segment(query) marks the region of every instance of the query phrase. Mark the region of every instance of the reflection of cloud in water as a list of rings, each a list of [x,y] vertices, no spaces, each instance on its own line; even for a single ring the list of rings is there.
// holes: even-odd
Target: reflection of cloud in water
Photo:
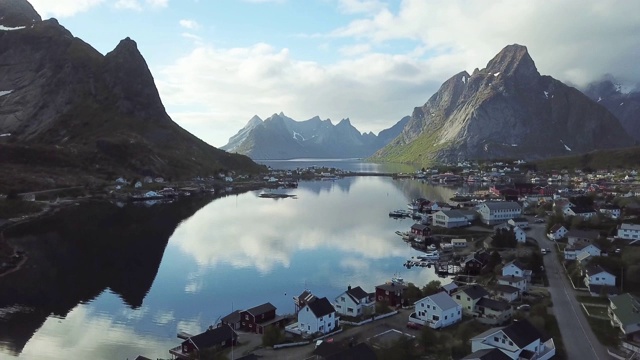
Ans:
[[[171,243],[191,255],[200,266],[215,266],[221,263],[230,264],[238,268],[255,267],[262,273],[270,272],[275,265],[289,267],[291,257],[295,252],[305,250],[329,249],[339,253],[347,253],[369,259],[377,259],[393,256],[407,256],[407,247],[389,228],[388,210],[406,205],[406,197],[387,180],[378,178],[354,178],[339,181],[353,181],[349,193],[333,192],[316,194],[301,187],[291,192],[298,195],[298,199],[286,199],[277,202],[258,198],[254,192],[215,200],[179,226],[174,233]],[[397,229],[407,230],[410,223],[403,222],[401,226]]]
[[[49,318],[40,329],[28,343],[20,355],[20,359],[97,359],[132,359],[141,354],[152,358],[161,357],[166,357],[168,349],[177,345],[178,341],[170,338],[161,339],[143,334],[136,333],[130,328],[114,321],[110,316],[91,314],[88,305],[80,305],[70,312],[65,319]]]

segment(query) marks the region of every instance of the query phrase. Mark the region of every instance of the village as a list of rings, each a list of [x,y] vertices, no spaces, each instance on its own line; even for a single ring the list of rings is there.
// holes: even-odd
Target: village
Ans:
[[[399,236],[425,255],[406,260],[405,268],[432,266],[441,279],[422,284],[407,283],[399,276],[381,280],[374,289],[364,289],[356,284],[347,284],[341,294],[315,294],[306,288],[293,298],[295,314],[279,315],[276,308],[268,302],[231,312],[200,334],[178,333],[181,343],[169,351],[174,359],[213,358],[211,353],[238,359],[279,358],[314,359],[404,359],[418,358],[441,359],[567,359],[566,347],[575,346],[576,338],[562,338],[563,327],[576,325],[564,323],[554,293],[566,283],[579,309],[608,358],[627,359],[640,351],[640,299],[634,295],[640,293],[640,227],[638,219],[640,209],[635,188],[636,171],[613,175],[609,172],[575,173],[557,171],[542,180],[537,176],[529,176],[527,182],[508,180],[497,171],[487,190],[458,196],[449,203],[417,198],[409,203],[407,210],[390,210],[389,217],[410,217],[416,222]],[[436,182],[469,181],[483,181],[482,175],[437,174],[422,170],[410,177]],[[337,172],[326,172],[332,176],[350,176]],[[271,176],[276,180],[279,173],[274,171]]]

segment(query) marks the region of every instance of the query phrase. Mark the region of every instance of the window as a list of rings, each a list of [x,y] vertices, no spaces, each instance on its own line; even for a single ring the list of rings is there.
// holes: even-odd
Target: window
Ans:
[[[456,299],[460,300],[461,299],[460,295],[456,295]]]
[[[467,297],[467,301],[470,301],[471,300],[470,297]]]
[[[421,307],[424,307],[426,305],[423,303],[421,303]]]
[[[345,302],[345,297],[341,297],[341,301],[344,302]]]
[[[347,308],[347,312],[349,313],[353,313],[354,311],[354,309],[352,308]]]
[[[494,337],[494,341],[497,342],[499,342],[499,338],[498,337]]]
[[[436,321],[439,320],[439,316],[435,315],[434,316],[433,314],[432,319]]]
[[[446,314],[445,316],[445,320],[447,320],[448,316]]]
[[[247,315],[245,315],[245,320],[248,320],[249,318],[249,316]]]
[[[510,341],[508,342],[510,346],[513,346],[514,345],[512,341]]]

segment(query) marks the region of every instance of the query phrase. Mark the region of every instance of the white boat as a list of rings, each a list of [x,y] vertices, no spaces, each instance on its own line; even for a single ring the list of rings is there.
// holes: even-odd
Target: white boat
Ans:
[[[425,253],[424,255],[418,256],[419,259],[424,260],[438,260],[440,257],[439,253],[436,249],[435,251],[430,251]]]
[[[427,250],[432,251],[437,250],[437,248],[434,244],[430,244],[432,245],[427,246]]]
[[[402,277],[394,276],[391,278],[391,282],[395,284],[404,284],[404,279]]]

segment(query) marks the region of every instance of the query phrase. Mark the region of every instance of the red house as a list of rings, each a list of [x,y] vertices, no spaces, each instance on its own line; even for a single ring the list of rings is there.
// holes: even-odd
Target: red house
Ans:
[[[242,330],[259,334],[262,334],[267,326],[275,325],[280,326],[284,324],[286,318],[280,316],[276,316],[276,307],[269,303],[265,303],[263,304],[240,312],[240,319],[241,323],[240,326]]]
[[[206,331],[200,334],[190,337],[183,341],[181,345],[169,351],[170,353],[178,358],[183,359],[199,358],[200,352],[210,349],[220,349],[231,346],[236,344],[238,335],[229,325],[223,325],[215,328],[210,328]]]
[[[403,305],[404,293],[408,287],[404,285],[397,283],[391,282],[385,284],[376,286],[375,291],[376,301],[386,301],[389,305],[394,307]]]
[[[430,228],[426,225],[416,223],[412,225],[410,231],[413,236],[424,239],[426,237],[430,235]]]

